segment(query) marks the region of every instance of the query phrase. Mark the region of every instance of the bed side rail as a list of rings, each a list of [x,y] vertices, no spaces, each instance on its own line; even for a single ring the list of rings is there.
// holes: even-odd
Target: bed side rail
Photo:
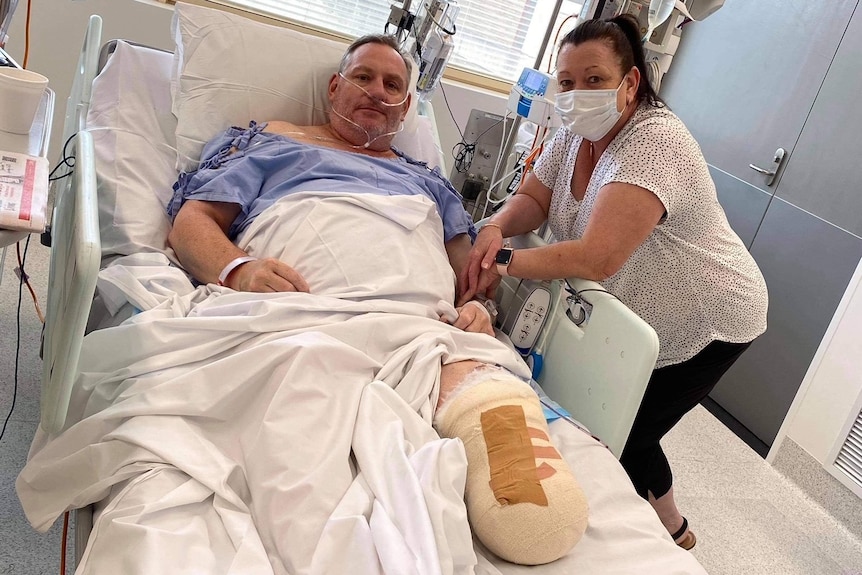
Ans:
[[[41,427],[49,434],[58,433],[64,425],[73,383],[75,379],[82,341],[99,271],[101,251],[98,220],[94,150],[92,136],[86,130],[75,135],[72,148],[76,158],[75,172],[69,179],[58,180],[62,184],[57,191],[57,202],[53,215],[53,237],[50,261],[48,300],[43,349],[43,365],[41,415]]]
[[[569,308],[566,300],[569,295],[562,281],[551,282],[552,309],[543,331],[533,349],[542,356],[542,369],[537,379],[546,393],[601,439],[617,457],[621,455],[658,356],[659,344],[657,335],[651,326],[596,282],[571,277],[567,282],[591,308],[588,319],[578,326],[566,312]],[[515,315],[526,294],[518,295],[519,282],[505,277],[506,283],[501,286],[498,300],[505,311],[512,308]],[[546,243],[539,235],[532,233],[512,238],[512,245],[517,248],[538,247]]]
[[[91,15],[89,20],[71,89],[67,102],[64,127],[64,141],[84,127],[88,110],[91,100],[93,80],[98,72],[102,31],[102,18],[97,15]]]
[[[93,80],[97,74],[99,59],[99,45],[101,41],[102,23],[101,17],[97,15],[90,15],[81,52],[77,63],[70,93],[66,100],[66,104],[62,140],[61,156],[60,161],[64,161],[62,155],[68,153],[65,143],[84,127],[91,100]],[[55,185],[50,190],[49,195],[46,231],[42,234],[41,243],[48,247],[52,246],[54,211],[58,202],[58,196],[65,187]]]

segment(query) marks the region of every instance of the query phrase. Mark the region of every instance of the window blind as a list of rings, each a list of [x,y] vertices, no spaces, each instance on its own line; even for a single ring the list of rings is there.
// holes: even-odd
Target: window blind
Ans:
[[[517,80],[524,66],[534,66],[546,29],[558,20],[553,12],[555,2],[548,0],[461,0],[456,3],[460,9],[456,22],[455,49],[448,65],[510,82]],[[220,0],[247,10],[278,18],[291,20],[352,38],[365,34],[383,32],[393,4],[401,7],[402,3],[384,0]],[[566,0],[564,9],[571,12],[580,9],[581,4]],[[409,7],[415,13],[422,0],[418,0]]]

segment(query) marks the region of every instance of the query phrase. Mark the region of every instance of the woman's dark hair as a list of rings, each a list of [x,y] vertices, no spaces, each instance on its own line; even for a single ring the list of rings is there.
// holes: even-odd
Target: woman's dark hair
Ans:
[[[648,72],[641,40],[640,26],[638,20],[630,14],[625,14],[606,20],[595,19],[584,21],[563,37],[560,42],[559,49],[568,44],[576,46],[588,41],[595,40],[603,41],[610,46],[619,59],[620,68],[624,75],[634,66],[638,68],[641,78],[636,96],[638,102],[645,102],[656,107],[663,107],[664,103],[658,96],[649,81]]]

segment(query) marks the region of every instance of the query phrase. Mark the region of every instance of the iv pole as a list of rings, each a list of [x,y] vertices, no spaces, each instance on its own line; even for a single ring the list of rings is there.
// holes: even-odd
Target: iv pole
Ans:
[[[507,139],[501,158],[503,159],[504,166],[507,163],[513,149],[522,118],[522,117],[516,114],[513,120],[513,124],[509,131],[510,135]],[[553,26],[547,26],[533,69],[539,70],[552,33]],[[563,0],[556,0],[553,13],[555,17],[559,15]],[[492,181],[493,182],[497,176],[497,170],[495,169]],[[494,194],[495,190],[489,190],[489,196]],[[498,190],[501,183],[497,183]],[[504,168],[502,173],[506,173]]]

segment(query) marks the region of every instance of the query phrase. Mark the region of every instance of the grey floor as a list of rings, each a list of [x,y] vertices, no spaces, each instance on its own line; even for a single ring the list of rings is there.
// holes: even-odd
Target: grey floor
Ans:
[[[862,575],[862,544],[791,483],[756,454],[702,407],[696,408],[667,437],[664,444],[675,473],[675,491],[680,508],[699,538],[693,553],[711,575]],[[0,574],[31,575],[59,572],[62,519],[46,535],[35,532],[24,518],[14,490],[15,477],[26,460],[28,447],[39,420],[39,387],[41,364],[38,354],[40,324],[31,300],[25,289],[21,307],[22,329],[17,402],[0,445]],[[14,246],[6,258],[0,292],[0,421],[6,417],[12,402],[15,351],[17,338],[16,315],[18,295]],[[46,299],[48,250],[38,244],[38,237],[34,235],[25,265],[44,310]]]

